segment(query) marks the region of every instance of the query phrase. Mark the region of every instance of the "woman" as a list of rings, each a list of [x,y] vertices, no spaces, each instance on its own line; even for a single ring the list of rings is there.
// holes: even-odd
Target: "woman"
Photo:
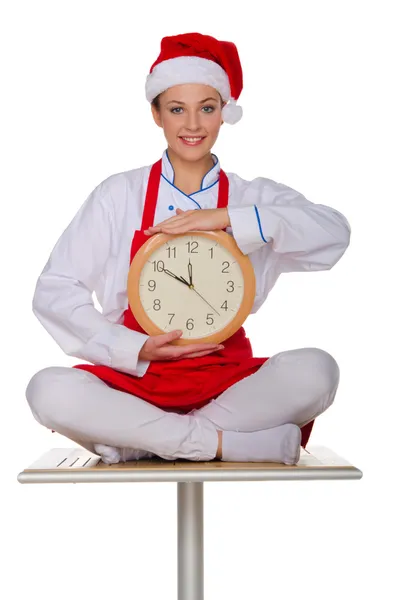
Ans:
[[[236,46],[196,32],[162,38],[160,56],[151,67],[146,83],[146,94],[156,124],[163,129],[168,146],[157,163],[109,176],[94,189],[56,244],[38,280],[33,301],[33,312],[66,354],[88,361],[73,367],[47,367],[34,375],[27,386],[26,396],[36,421],[100,455],[104,462],[112,463],[157,455],[165,459],[281,462],[295,465],[310,435],[313,420],[333,403],[339,381],[339,368],[333,357],[319,348],[303,348],[281,352],[269,358],[254,357],[243,327],[221,345],[207,344],[176,346],[171,343],[183,333],[176,331],[151,337],[138,325],[128,305],[126,285],[130,262],[143,243],[158,232],[175,234],[195,230],[225,230],[233,236],[242,252],[250,257],[256,276],[256,295],[252,313],[259,309],[282,272],[329,270],[342,256],[349,244],[350,228],[344,216],[330,207],[313,203],[291,188],[261,176],[249,182],[233,173],[224,174],[216,155],[210,153],[223,123],[238,123],[243,112],[236,102],[242,90],[242,70]],[[93,291],[102,307],[102,314],[93,306]]]

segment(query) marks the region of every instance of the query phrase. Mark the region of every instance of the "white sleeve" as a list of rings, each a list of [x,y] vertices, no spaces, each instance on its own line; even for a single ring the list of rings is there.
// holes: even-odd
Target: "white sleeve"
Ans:
[[[277,255],[281,271],[309,271],[326,270],[335,265],[345,252],[350,242],[350,226],[346,218],[338,211],[325,205],[312,203],[297,191],[285,185],[266,178],[256,178],[250,183],[242,194],[240,206],[228,206],[231,227],[236,243],[244,254],[249,254],[269,243]]]
[[[138,360],[139,352],[149,336],[129,329],[123,325],[112,323],[95,308],[93,300],[93,291],[111,251],[113,214],[113,203],[105,181],[93,190],[58,240],[37,282],[32,303],[32,311],[47,331],[67,355],[74,356],[94,364],[105,365],[126,373],[140,377],[144,375],[151,361]]]

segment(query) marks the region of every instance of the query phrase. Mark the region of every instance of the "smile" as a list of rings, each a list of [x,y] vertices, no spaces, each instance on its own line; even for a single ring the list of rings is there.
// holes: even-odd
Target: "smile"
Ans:
[[[181,137],[178,139],[181,139],[183,143],[184,143],[187,145],[194,146],[199,144],[206,138],[204,137]]]

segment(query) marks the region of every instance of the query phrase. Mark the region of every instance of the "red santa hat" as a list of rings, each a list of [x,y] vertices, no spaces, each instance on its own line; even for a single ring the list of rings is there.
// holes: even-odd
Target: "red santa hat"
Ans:
[[[187,33],[173,36],[164,37],[161,42],[161,50],[157,59],[152,65],[145,86],[146,98],[150,102],[159,94],[172,86],[189,83],[201,83],[215,88],[220,94],[223,100],[229,103],[222,108],[222,117],[225,122],[231,124],[237,123],[241,119],[243,112],[241,107],[236,104],[243,87],[243,78],[241,64],[236,46],[231,42],[218,40],[211,36],[198,33]]]

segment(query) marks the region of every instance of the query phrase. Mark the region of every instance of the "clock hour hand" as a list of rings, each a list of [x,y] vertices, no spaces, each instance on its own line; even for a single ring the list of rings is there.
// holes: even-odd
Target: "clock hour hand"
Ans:
[[[180,276],[180,279],[183,280],[184,283],[189,287],[191,287],[189,283],[187,282],[183,276]]]
[[[189,286],[189,283],[183,278],[177,276],[173,273],[167,269],[163,269],[163,273],[164,272],[168,275],[169,275],[186,285]]]

